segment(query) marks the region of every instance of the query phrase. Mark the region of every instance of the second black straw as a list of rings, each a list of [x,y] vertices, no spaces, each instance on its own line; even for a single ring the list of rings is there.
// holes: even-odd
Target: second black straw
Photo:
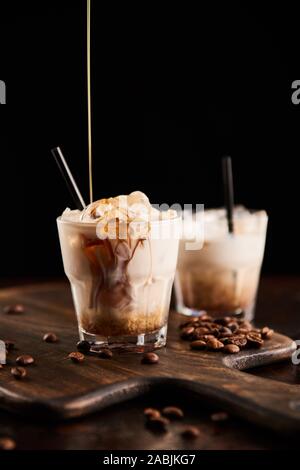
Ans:
[[[234,223],[233,219],[234,207],[234,191],[233,186],[232,165],[231,156],[225,156],[222,160],[222,170],[223,176],[224,194],[225,204],[227,219],[229,233],[234,233]]]

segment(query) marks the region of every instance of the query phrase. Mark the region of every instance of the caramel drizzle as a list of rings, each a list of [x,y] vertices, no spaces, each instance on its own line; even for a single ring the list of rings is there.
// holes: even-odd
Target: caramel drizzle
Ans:
[[[89,181],[90,203],[94,202],[93,201],[93,189],[92,166],[92,120],[91,97],[91,0],[87,0],[87,97],[88,119],[88,150],[89,172]]]
[[[89,308],[95,308],[101,298],[101,303],[108,305],[115,308],[123,308],[129,305],[132,301],[130,284],[127,271],[129,263],[132,260],[139,245],[144,243],[144,239],[138,239],[133,249],[131,249],[127,241],[119,239],[114,249],[109,239],[102,240],[98,239],[89,239],[82,234],[83,250],[89,262],[93,280],[91,295],[89,303]],[[98,253],[97,257],[97,251],[102,249],[104,251],[107,259]],[[99,260],[99,254],[101,257],[101,263]],[[110,280],[115,277],[114,282]]]

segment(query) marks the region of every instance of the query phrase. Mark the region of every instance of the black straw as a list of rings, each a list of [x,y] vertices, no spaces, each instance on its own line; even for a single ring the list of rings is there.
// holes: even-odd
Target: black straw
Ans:
[[[234,231],[233,215],[234,205],[234,197],[233,182],[232,169],[231,156],[225,156],[222,160],[223,179],[225,203],[227,219],[229,233],[233,233]]]
[[[82,196],[78,188],[73,176],[61,151],[60,147],[57,147],[51,150],[53,156],[63,177],[77,208],[80,210],[85,209],[86,205]]]

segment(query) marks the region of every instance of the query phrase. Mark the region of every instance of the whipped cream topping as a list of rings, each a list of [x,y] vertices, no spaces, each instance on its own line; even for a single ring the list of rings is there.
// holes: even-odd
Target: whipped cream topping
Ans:
[[[127,195],[121,195],[114,197],[101,199],[92,203],[86,207],[83,211],[66,209],[62,215],[62,220],[73,222],[91,224],[97,225],[98,235],[107,233],[109,227],[117,224],[121,231],[122,226],[127,229],[130,226],[129,234],[135,238],[138,232],[140,237],[145,237],[150,230],[151,226],[151,222],[156,221],[172,219],[177,218],[177,212],[174,210],[161,211],[153,207],[145,194],[139,191],[135,191]]]

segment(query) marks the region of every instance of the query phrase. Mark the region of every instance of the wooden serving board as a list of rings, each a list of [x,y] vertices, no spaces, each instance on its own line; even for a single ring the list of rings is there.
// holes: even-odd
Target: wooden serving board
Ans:
[[[159,351],[160,363],[153,365],[142,365],[140,355],[126,353],[115,355],[111,361],[88,355],[82,364],[74,364],[67,357],[71,351],[75,351],[78,338],[77,327],[69,287],[66,283],[50,283],[19,288],[0,290],[0,339],[14,341],[17,349],[8,355],[8,364],[0,370],[0,407],[15,412],[48,419],[64,419],[82,416],[153,390],[169,391],[171,398],[175,387],[199,396],[202,403],[207,401],[255,423],[280,431],[293,432],[300,429],[300,386],[281,383],[268,379],[261,378],[241,371],[254,367],[288,359],[297,346],[290,338],[277,334],[260,349],[244,350],[237,354],[228,356],[222,353],[191,351],[188,343],[179,339],[178,325],[182,320],[182,316],[171,311],[167,347]],[[24,380],[18,381],[10,374],[10,369],[18,355],[26,353],[35,357],[35,364],[27,367],[28,375]],[[2,307],[14,303],[22,303],[26,308],[25,313],[10,315],[2,312]],[[55,332],[61,340],[55,344],[45,343],[41,338],[45,332]]]

